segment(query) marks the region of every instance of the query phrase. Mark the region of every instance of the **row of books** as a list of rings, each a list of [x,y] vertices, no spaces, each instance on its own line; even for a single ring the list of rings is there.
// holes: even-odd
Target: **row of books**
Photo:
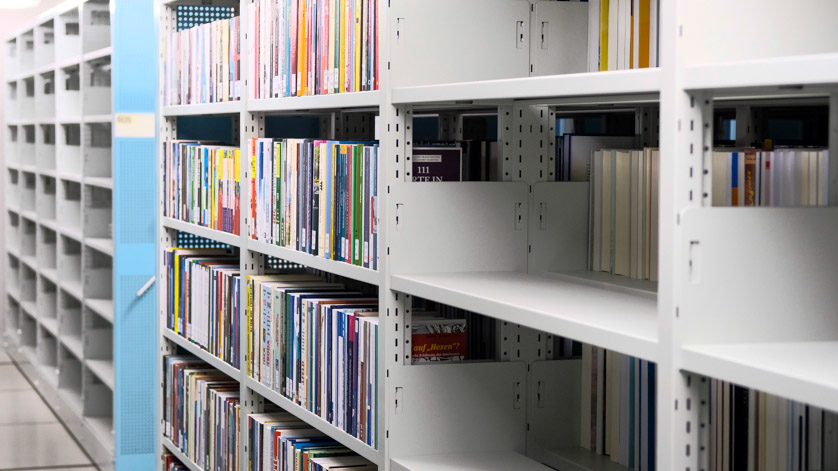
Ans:
[[[170,248],[163,251],[163,265],[166,272],[167,328],[197,345],[236,368],[240,365],[240,292],[241,288],[239,259],[223,249],[190,249]]]
[[[589,71],[608,71],[658,67],[658,0],[589,0]]]
[[[238,470],[238,451],[240,436],[238,428],[240,417],[240,398],[239,383],[191,356],[176,356],[168,355],[164,357],[163,416],[165,435],[192,461],[202,469],[214,471]]]
[[[240,148],[214,145],[197,141],[175,140],[164,143],[163,170],[164,216],[217,230],[234,234],[240,234],[240,201],[241,197],[240,176]]]
[[[342,284],[328,282],[314,275],[273,274],[248,277],[248,375],[372,447],[377,447],[379,442],[378,417],[378,358],[379,344],[378,297],[344,288]]]
[[[260,0],[248,4],[251,26],[250,55],[255,58],[253,70],[254,98],[286,97],[377,90],[379,74],[378,25],[379,17],[378,2],[374,0],[284,0],[276,1]]]
[[[609,456],[611,460],[633,470],[644,471],[655,471],[656,364],[587,344],[583,344],[582,350],[581,411],[580,446],[600,454]]]
[[[374,269],[378,269],[378,144],[302,139],[254,139],[251,144],[251,195],[251,239],[291,248],[317,256]]]
[[[188,29],[170,32],[166,43],[164,67],[164,100],[167,105],[180,105],[222,102],[239,100],[241,85],[241,65],[240,20],[237,16],[203,24]]]
[[[713,152],[712,165],[712,206],[771,206],[775,207],[812,206],[824,206],[828,204],[829,160],[828,150],[814,148],[805,149],[776,149],[772,151],[764,151],[756,149],[744,149],[734,150],[718,149]]]
[[[251,446],[248,458],[248,471],[377,471],[377,466],[311,427],[287,412],[270,412],[248,415],[248,422]]]
[[[709,424],[708,471],[747,470],[776,471],[838,470],[838,414],[819,408],[717,380],[710,380],[708,384]]]
[[[590,229],[590,265],[592,270],[605,272],[637,279],[657,281],[659,166],[659,149],[646,148],[642,150],[598,150],[593,152],[591,168]]]

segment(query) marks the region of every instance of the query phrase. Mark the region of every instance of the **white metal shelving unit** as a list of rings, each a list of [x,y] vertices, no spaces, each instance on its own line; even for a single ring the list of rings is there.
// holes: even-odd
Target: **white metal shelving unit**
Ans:
[[[6,121],[7,225],[8,294],[4,341],[42,394],[95,461],[106,470],[114,468],[114,432],[113,393],[115,377],[112,348],[113,308],[112,280],[106,275],[113,268],[112,209],[110,198],[102,198],[96,181],[83,179],[89,174],[111,179],[111,103],[110,70],[100,71],[100,80],[85,79],[86,67],[95,62],[111,62],[110,4],[96,0],[70,0],[45,13],[6,39]],[[93,138],[86,127],[86,122],[98,122],[103,132]],[[101,304],[110,303],[110,316],[95,313],[107,311]]]
[[[380,1],[380,91],[307,97],[251,99],[246,81],[239,102],[176,106],[160,103],[160,141],[177,137],[177,116],[232,115],[233,139],[246,158],[249,138],[265,136],[265,115],[321,115],[321,138],[339,138],[341,119],[356,112],[377,115],[383,201],[379,271],[365,270],[160,216],[160,249],[176,246],[178,230],[240,249],[242,276],[260,273],[264,254],[378,287],[382,314],[380,448],[370,449],[165,328],[165,302],[160,304],[161,356],[183,348],[240,381],[243,417],[272,401],[387,470],[464,469],[546,469],[540,462],[564,470],[623,470],[627,469],[578,446],[580,361],[548,361],[551,336],[568,337],[657,363],[656,469],[702,469],[708,450],[701,432],[708,419],[702,400],[706,378],[715,378],[833,410],[838,409],[838,377],[824,360],[835,354],[838,328],[836,293],[838,218],[833,208],[709,208],[714,105],[773,99],[803,103],[815,97],[830,104],[830,149],[838,156],[838,42],[829,19],[838,15],[838,4],[824,0],[798,7],[775,1],[661,1],[658,25],[661,68],[643,70],[530,76],[531,60],[550,61],[526,33],[532,24],[561,25],[565,1],[540,9],[514,0]],[[616,108],[636,110],[642,141],[661,147],[658,284],[586,272],[588,200],[587,184],[556,182],[552,172],[556,115],[559,110],[599,110]],[[453,124],[444,131],[449,138],[462,137],[458,117],[472,109],[497,113],[501,182],[412,184],[410,178],[414,114],[438,113]],[[416,296],[487,315],[499,320],[499,362],[411,366],[409,362],[410,296]],[[253,70],[248,48],[247,0],[240,0],[243,70]],[[160,1],[162,41],[175,25],[175,6],[186,1]],[[736,22],[746,16],[775,34],[753,36]],[[830,168],[830,206],[838,205],[838,164]],[[25,187],[25,167],[9,167],[7,179]],[[19,139],[6,145],[25,145],[25,131],[7,130]],[[241,209],[249,208],[250,188],[244,184]],[[12,311],[27,312],[22,291]],[[732,225],[743,232],[739,239],[729,237]],[[160,432],[161,446],[178,453]],[[21,267],[20,248],[9,260]],[[754,241],[746,250],[736,240]],[[804,29],[815,37],[793,33]],[[27,86],[18,81],[17,94]]]

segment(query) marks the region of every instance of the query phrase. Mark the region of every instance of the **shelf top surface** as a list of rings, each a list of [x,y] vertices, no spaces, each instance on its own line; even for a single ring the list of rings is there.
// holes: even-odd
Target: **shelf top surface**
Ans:
[[[507,470],[526,471],[548,471],[552,469],[514,451],[490,452],[456,453],[392,458],[391,463],[393,471],[503,471]]]
[[[244,110],[244,105],[242,100],[234,101],[214,103],[178,105],[163,106],[161,114],[164,116],[170,116],[172,117],[179,116],[212,115],[225,114],[238,114]]]
[[[717,96],[728,97],[746,96],[822,95],[838,90],[838,53],[831,53],[749,60],[743,61],[715,63],[685,67],[684,88],[688,90],[708,90]]]
[[[85,305],[92,310],[107,320],[113,323],[114,309],[114,304],[113,300],[99,299],[89,299],[85,299]]]
[[[378,285],[382,276],[380,272],[361,266],[354,265],[344,262],[332,260],[301,252],[297,250],[247,239],[247,249],[294,263],[325,271],[369,284]]]
[[[162,216],[161,221],[164,227],[192,234],[226,244],[231,246],[238,247],[242,245],[242,238],[241,236],[204,227],[194,224]]]
[[[794,399],[838,411],[838,369],[835,368],[833,359],[838,357],[838,341],[813,341],[811,342],[780,342],[684,346],[683,365],[685,370],[692,371],[778,395]]]
[[[382,94],[378,91],[366,91],[362,92],[342,93],[309,96],[289,97],[258,99],[248,99],[246,105],[247,110],[253,112],[288,112],[333,109],[356,108],[377,108],[381,103]]]
[[[644,95],[655,95],[660,92],[661,82],[661,72],[659,68],[647,69],[545,76],[458,83],[398,88],[393,89],[392,95],[394,104],[419,104],[424,103],[484,101],[490,102],[520,100],[543,100],[546,105],[558,99],[569,98],[583,98],[578,102],[583,103],[591,101],[583,97],[606,97],[632,100],[636,97],[648,100]]]
[[[174,342],[192,354],[228,376],[233,380],[240,381],[241,377],[241,371],[223,360],[213,355],[204,349],[167,328],[163,328],[163,336],[173,342]]]
[[[513,272],[469,272],[404,275],[393,275],[392,280],[393,289],[558,335],[565,336],[649,360],[655,360],[657,345],[657,301],[647,295],[637,295],[578,282],[562,277],[555,277]]]
[[[112,390],[114,389],[115,374],[114,373],[114,365],[112,360],[101,360],[85,359],[85,362],[90,370],[94,372],[99,379]]]

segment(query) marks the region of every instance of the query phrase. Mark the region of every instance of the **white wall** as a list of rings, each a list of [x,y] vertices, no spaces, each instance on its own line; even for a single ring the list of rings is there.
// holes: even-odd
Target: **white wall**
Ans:
[[[36,7],[21,9],[14,9],[0,8],[0,31],[4,32],[1,39],[4,43],[9,34],[17,33],[24,25],[28,25],[37,15],[60,4],[64,0],[41,0]],[[0,333],[5,332],[5,310],[7,305],[6,296],[6,274],[8,261],[5,250],[5,242],[6,226],[8,218],[4,208],[2,217],[3,223],[0,232],[0,247],[2,247],[2,265],[0,271],[0,306]],[[4,125],[0,137],[0,168],[4,168],[0,188],[0,207],[5,208],[5,183],[7,179],[5,172],[5,158],[4,151],[7,134]],[[4,55],[0,54],[0,77],[3,77],[3,86],[0,95],[0,122],[5,123],[4,109],[5,86],[6,79],[5,72]]]

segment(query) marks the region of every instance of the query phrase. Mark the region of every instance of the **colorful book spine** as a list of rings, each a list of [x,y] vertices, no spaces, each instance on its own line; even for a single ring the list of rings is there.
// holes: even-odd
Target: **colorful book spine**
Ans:
[[[335,470],[370,471],[378,469],[375,465],[334,440],[329,438],[287,412],[278,411],[248,415],[248,438],[250,443],[248,461],[248,471],[318,471]]]
[[[373,269],[378,267],[377,243],[378,223],[378,146],[374,143],[366,143],[300,139],[254,139],[250,145],[251,195],[250,217],[254,221],[248,237],[258,241],[290,248],[317,256]]]
[[[784,207],[807,206],[825,206],[828,200],[829,180],[829,151],[821,148],[777,148],[773,150],[748,149],[742,150],[729,150],[720,148],[713,151],[712,176],[712,194],[711,201],[713,206],[763,206]]]
[[[164,68],[163,92],[166,106],[212,103],[241,100],[241,62],[240,21],[239,16],[198,25],[184,30],[170,33],[165,44],[166,50]]]
[[[174,248],[163,251],[163,266],[166,270],[167,328],[236,368],[239,367],[240,320],[241,311],[239,294],[241,289],[238,258],[226,256],[224,249],[185,249]]]
[[[257,99],[377,90],[379,70],[378,33],[378,6],[376,0],[322,0],[288,1],[284,0],[277,3],[255,1],[250,9],[253,22],[250,46],[255,56],[253,98]]]
[[[238,469],[239,427],[240,414],[239,383],[193,357],[187,356],[164,356],[163,399],[163,423],[165,436],[191,460],[202,469]]]
[[[195,141],[174,140],[165,143],[163,159],[164,216],[224,232],[235,234],[239,234],[241,221],[239,212],[241,192],[240,181],[240,171],[241,161],[239,148],[205,144]]]
[[[347,290],[342,286],[307,274],[270,274],[249,277],[247,284],[248,374],[253,378],[372,447],[379,444],[378,417],[379,326],[378,321],[378,300],[376,296]]]

